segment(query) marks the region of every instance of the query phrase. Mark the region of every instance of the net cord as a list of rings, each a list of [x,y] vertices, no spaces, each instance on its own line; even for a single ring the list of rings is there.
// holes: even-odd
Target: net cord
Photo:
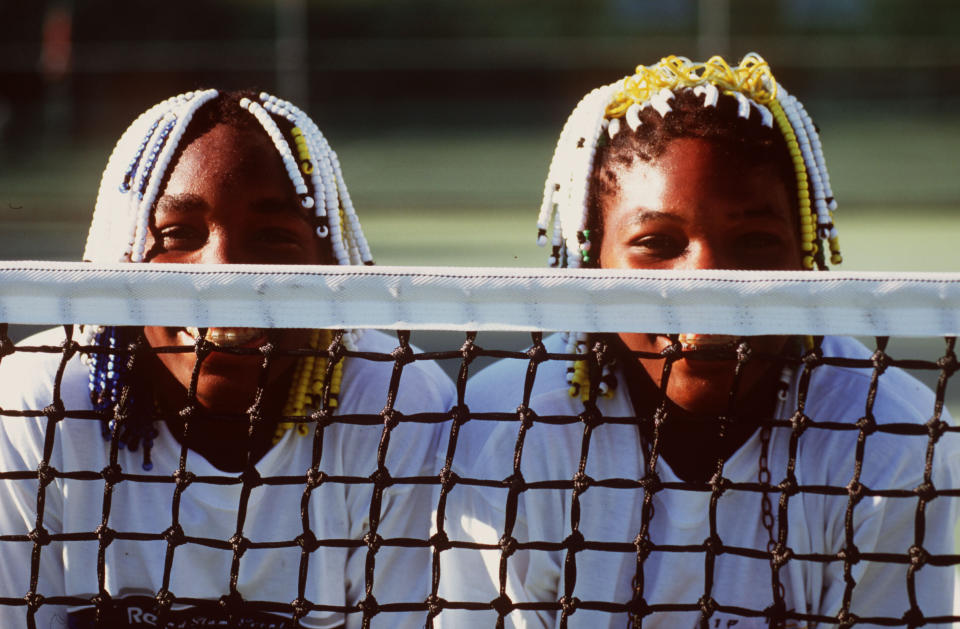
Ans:
[[[0,263],[0,321],[16,324],[195,325],[301,328],[372,328],[404,330],[646,332],[678,333],[687,332],[757,335],[767,334],[939,336],[960,334],[960,273],[702,271],[692,272],[637,270],[479,268],[213,265],[141,265],[14,261]]]

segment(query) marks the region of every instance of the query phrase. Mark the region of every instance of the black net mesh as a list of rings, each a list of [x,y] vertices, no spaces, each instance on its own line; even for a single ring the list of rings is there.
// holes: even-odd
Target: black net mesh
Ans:
[[[327,347],[282,352],[269,343],[255,349],[225,349],[201,339],[189,350],[197,356],[185,404],[172,418],[159,413],[155,420],[182,422],[184,434],[208,417],[200,412],[195,392],[204,359],[218,352],[255,353],[262,357],[254,405],[234,420],[245,421],[251,434],[282,419],[262,412],[271,364],[281,354],[322,356],[329,360],[322,402],[303,416],[281,418],[310,425],[310,465],[283,476],[262,476],[249,455],[241,472],[202,476],[194,471],[198,455],[182,444],[176,468],[150,472],[121,465],[124,427],[132,421],[134,384],[125,383],[116,402],[103,409],[72,408],[62,384],[71,361],[108,351],[133,370],[151,353],[185,351],[136,343],[113,348],[80,344],[67,326],[61,344],[14,344],[5,325],[0,326],[0,366],[28,353],[57,357],[49,398],[31,408],[0,408],[5,433],[17,423],[38,422],[38,465],[17,469],[27,455],[0,460],[5,499],[28,486],[36,489],[23,530],[0,530],[0,545],[29,549],[22,564],[7,564],[5,574],[23,576],[6,586],[0,609],[15,609],[23,626],[36,627],[43,609],[57,608],[69,616],[69,627],[180,626],[287,627],[312,626],[538,626],[539,621],[560,626],[676,626],[753,626],[921,626],[959,622],[960,614],[950,605],[925,610],[924,573],[949,580],[960,559],[953,549],[952,522],[926,520],[930,508],[960,503],[960,486],[942,484],[940,470],[959,448],[946,408],[948,385],[958,366],[954,338],[943,339],[932,353],[905,358],[882,336],[871,340],[870,356],[831,355],[820,346],[777,358],[777,366],[792,369],[795,392],[780,415],[766,412],[750,430],[762,446],[753,478],[734,480],[725,475],[728,455],[721,456],[706,479],[664,478],[661,461],[671,416],[664,392],[675,362],[690,357],[676,341],[661,353],[635,356],[661,361],[662,379],[658,394],[626,415],[604,414],[602,374],[623,357],[602,334],[581,355],[552,351],[539,332],[514,347],[484,347],[484,335],[468,334],[423,351],[413,348],[408,331],[394,333],[392,352],[349,350],[338,333]],[[335,364],[376,362],[391,370],[380,411],[357,413],[328,406]],[[855,420],[807,412],[817,373],[831,367],[868,370]],[[453,406],[405,413],[394,407],[412,364],[438,361],[454,379]],[[330,468],[323,452],[328,432],[339,423],[377,430],[375,465],[367,474],[344,474]],[[876,420],[875,406],[892,370],[905,370],[929,381],[933,391],[922,419]],[[871,443],[885,435],[917,445],[912,486],[872,486],[861,475],[872,454]],[[657,517],[657,500],[669,494],[709,496],[700,518],[705,535],[695,544],[664,544]],[[200,535],[182,523],[188,493],[239,486],[239,500],[227,510],[234,532],[228,537]],[[54,466],[60,425],[82,422],[107,426],[102,470]],[[297,523],[297,535],[267,541],[248,532],[249,502],[253,492],[294,487],[301,507],[270,517]],[[364,495],[362,535],[325,538],[309,507],[335,488]],[[160,586],[149,592],[111,589],[110,546],[123,542],[150,547]],[[253,553],[291,551],[298,557],[285,565],[291,586],[282,599],[265,601],[256,590],[243,592],[244,564]],[[403,487],[430,494],[430,512],[417,537],[392,535],[382,527],[383,504],[389,493]],[[799,451],[812,434],[849,434],[848,461],[822,460],[822,466],[839,468],[837,484],[805,483]],[[117,529],[118,511],[128,508],[127,494],[147,485],[169,488],[168,520],[152,531]],[[515,365],[517,400],[505,385],[499,411],[478,411],[469,407],[471,375],[494,358]],[[177,556],[205,548],[230,553],[229,570],[195,592],[172,589]],[[597,504],[584,498],[605,491],[620,504],[636,505],[637,524],[619,538],[595,539],[580,523]],[[544,412],[538,387],[563,388],[537,380],[562,374],[571,359],[588,365],[591,385],[583,400],[571,398],[572,414]],[[424,554],[410,569],[430,572],[423,597],[396,599],[382,579],[403,579],[403,569],[380,574],[377,560],[400,547]],[[592,465],[616,460],[594,437],[608,425],[631,428],[642,467],[602,477],[591,476]],[[48,518],[52,501],[63,515],[71,498],[62,489],[66,480],[97,482],[103,501],[82,506],[99,516],[99,526],[73,531],[64,515]],[[860,541],[865,511],[887,502],[909,505],[909,524],[896,539],[876,539],[869,548]],[[434,460],[426,456],[414,473],[389,466],[394,433],[406,427],[438,438]],[[530,434],[550,443],[552,430],[576,435],[572,475],[554,478],[524,473],[561,451],[530,450]],[[356,559],[343,574],[344,603],[328,604],[310,577],[328,549],[341,549]],[[725,538],[725,500],[750,493],[759,508],[734,518],[741,526],[760,527],[762,544],[742,546]],[[670,562],[697,564],[696,597],[668,601],[650,597],[659,580],[668,579]],[[59,568],[68,576],[63,591],[44,591],[46,554],[63,560],[70,545],[94,544],[94,564]],[[481,512],[458,512],[474,492],[497,501],[487,537],[470,538],[461,522]],[[481,457],[470,458],[467,439],[492,433],[511,437],[487,440],[504,448],[510,469],[501,475]],[[519,578],[512,561],[534,570],[541,556],[552,556],[559,572],[550,596],[522,585],[538,580],[528,572]],[[809,573],[842,575],[837,609],[823,610],[817,598],[828,577],[813,583],[795,583],[797,564]],[[895,614],[858,605],[865,565],[871,568],[870,586],[904,602]],[[734,392],[748,363],[764,358],[744,338],[720,355],[704,357],[732,362]],[[762,592],[738,598],[717,595],[718,588],[742,577],[735,567],[746,565],[767,584]],[[585,581],[612,557],[632,568],[613,579],[627,584],[604,594]],[[818,501],[832,511],[822,531],[798,530],[793,514]],[[564,528],[561,538],[536,539],[537,519]],[[484,571],[450,575],[481,564],[458,563],[461,553],[484,553]],[[767,455],[774,432],[787,435],[783,456]],[[715,419],[721,425],[733,425],[738,414],[733,392],[727,413]],[[831,542],[795,548],[792,544],[799,534]],[[410,518],[401,500],[389,517]],[[333,613],[331,624],[311,624],[313,617]],[[538,511],[537,505],[562,505],[563,512]],[[862,391],[838,390],[833,396],[860,395]],[[474,580],[474,589],[447,584]],[[526,500],[531,496],[555,496],[556,500]],[[737,604],[737,600],[762,601],[756,606]]]

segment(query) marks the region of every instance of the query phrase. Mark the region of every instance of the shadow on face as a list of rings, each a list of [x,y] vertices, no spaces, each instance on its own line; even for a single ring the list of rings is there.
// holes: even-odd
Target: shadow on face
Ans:
[[[709,269],[764,270],[802,270],[798,221],[790,188],[776,168],[715,141],[697,138],[672,139],[663,153],[647,162],[636,158],[629,166],[614,167],[617,185],[598,198],[602,229],[598,265],[603,268],[698,270]],[[735,361],[701,360],[688,356],[673,363],[666,392],[673,402],[690,411],[716,414],[725,411],[734,377]],[[631,351],[660,352],[673,342],[665,333],[622,333],[621,338]],[[736,339],[727,335],[680,335],[685,350],[731,348]],[[756,386],[769,365],[757,360],[746,364],[739,390],[746,395]],[[787,337],[755,337],[748,340],[755,353],[777,353],[784,347]],[[663,359],[639,359],[652,380],[659,386],[663,369]]]

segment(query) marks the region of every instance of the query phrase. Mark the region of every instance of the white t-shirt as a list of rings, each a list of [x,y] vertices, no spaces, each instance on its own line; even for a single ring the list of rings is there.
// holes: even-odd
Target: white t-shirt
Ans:
[[[568,556],[575,559],[575,573],[565,550],[518,549],[507,560],[506,593],[514,603],[556,603],[567,591],[583,605],[568,617],[569,628],[627,627],[628,615],[602,606],[631,602],[638,561],[634,542],[641,529],[644,490],[632,483],[647,473],[636,426],[608,423],[592,429],[584,472],[593,481],[579,499],[579,529],[590,548]],[[843,562],[806,559],[805,554],[838,554],[846,545],[847,484],[853,479],[859,431],[808,428],[796,442],[795,475],[800,488],[832,486],[840,495],[801,492],[788,497],[786,522],[775,521],[774,533],[787,526],[786,544],[795,555],[779,571],[787,611],[815,616],[789,621],[787,627],[816,626],[816,615],[836,618],[845,595]],[[643,564],[643,600],[658,611],[643,619],[643,627],[697,627],[700,619],[699,602],[707,593],[705,540],[710,537],[710,491],[670,488],[653,493],[649,540],[656,545]],[[761,493],[728,489],[716,503],[716,532],[725,548],[751,549],[754,558],[726,552],[715,556],[709,595],[720,607],[710,618],[709,627],[767,627],[761,612],[774,603],[771,568],[765,554],[770,535],[761,521]],[[905,497],[866,496],[852,508],[852,539],[861,553],[894,553],[903,558],[922,535],[922,547],[931,554],[954,554],[953,534],[960,498],[940,496],[925,506],[925,525],[917,525],[918,496]],[[865,437],[861,483],[869,489],[914,489],[922,483],[928,436],[876,432]],[[574,479],[584,449],[584,423],[561,425],[534,422],[524,438],[520,468],[525,483]],[[512,475],[519,424],[472,420],[462,426],[452,468],[459,476],[500,481]],[[814,421],[854,425],[864,414],[872,370],[823,365],[812,371],[804,413]],[[504,532],[508,490],[456,484],[448,496],[443,526],[452,541],[497,544]],[[849,611],[861,617],[901,617],[909,609],[907,564],[863,560],[852,565],[853,588]],[[488,603],[499,595],[501,550],[452,549],[441,553],[441,597],[449,601]],[[573,490],[543,486],[520,492],[512,536],[519,542],[561,543],[573,533]],[[897,422],[922,425],[934,415],[934,395],[902,370],[889,369],[881,375],[873,412],[879,425]],[[488,368],[468,383],[467,401],[472,413],[514,411],[521,401],[525,361],[507,359]],[[545,380],[536,383],[529,407],[540,417],[576,416],[584,410],[582,401],[570,397],[562,380],[563,362],[543,364]],[[917,601],[925,616],[952,615],[955,567],[927,564],[915,574]],[[945,433],[934,448],[932,484],[938,489],[960,487],[960,434]],[[726,462],[722,476],[735,483],[757,483],[762,442],[758,430]],[[790,427],[772,429],[767,465],[774,485],[785,479],[793,435]],[[493,627],[497,614],[492,611],[446,610],[437,618],[442,627]],[[557,627],[560,613],[518,609],[507,616],[507,627]],[[636,415],[621,375],[615,396],[596,405],[604,417],[630,418]],[[826,338],[823,344],[824,356],[866,358],[871,354],[852,338]],[[799,374],[795,374],[780,416],[790,418],[797,408]],[[681,481],[661,458],[656,472],[664,485]],[[562,352],[556,337],[547,340],[548,351]],[[774,514],[778,513],[779,492],[770,495]],[[669,604],[687,605],[687,611],[670,609]]]
[[[357,477],[362,481],[349,484],[330,479],[313,489],[302,515],[306,473],[312,464],[313,432],[305,438],[290,430],[255,466],[262,478],[286,476],[289,483],[259,485],[251,490],[241,533],[252,543],[288,542],[284,547],[246,549],[240,560],[236,588],[245,600],[289,603],[297,599],[302,549],[291,542],[304,533],[305,522],[317,540],[343,540],[320,546],[308,556],[304,597],[316,605],[353,606],[365,598],[365,567],[374,567],[372,594],[380,606],[393,603],[422,603],[430,593],[431,549],[382,545],[368,566],[368,547],[361,541],[369,530],[373,484],[368,478],[375,472],[384,425],[360,426],[334,423],[325,430],[319,467],[328,477]],[[100,421],[70,417],[72,411],[89,411],[88,370],[75,355],[66,366],[60,392],[68,416],[55,427],[49,464],[60,472],[94,471],[92,475],[56,479],[46,487],[42,526],[51,534],[87,534],[84,541],[55,541],[41,548],[37,592],[46,597],[64,595],[90,598],[98,593],[98,541],[93,533],[102,522],[105,480],[95,476],[109,464],[109,444],[102,439]],[[107,526],[118,533],[105,552],[104,587],[114,600],[126,598],[123,616],[129,627],[158,626],[148,604],[162,587],[167,541],[124,539],[124,533],[162,533],[173,525],[174,472],[178,469],[181,446],[159,421],[151,472],[143,472],[141,451],[119,450],[118,462],[124,473],[143,475],[160,482],[125,480],[113,486]],[[209,545],[189,541],[174,548],[168,590],[178,597],[217,600],[230,592],[230,574],[234,553],[228,541],[237,533],[241,484],[211,484],[212,477],[237,479],[241,475],[224,473],[191,450],[185,467],[198,478],[181,493],[177,518],[187,539],[203,538]],[[0,361],[0,408],[6,411],[40,410],[53,402],[52,387],[61,356],[55,354],[16,353]],[[378,534],[383,538],[429,538],[433,486],[396,483],[383,491]],[[393,363],[350,358],[345,360],[338,415],[379,413],[386,404]],[[417,361],[404,366],[394,408],[402,413],[445,412],[453,405],[453,384],[432,361]],[[394,478],[438,473],[431,465],[440,435],[435,425],[400,421],[391,431],[385,465]],[[0,472],[36,470],[43,457],[47,420],[0,415]],[[38,482],[35,478],[0,481],[0,535],[27,535],[36,525]],[[22,598],[28,592],[33,543],[0,541],[0,597]],[[37,628],[81,626],[79,606],[44,605],[37,611]],[[304,627],[360,626],[363,614],[321,609],[300,620]],[[373,627],[423,627],[426,613],[382,612],[372,618]],[[370,330],[359,339],[359,351],[389,353],[398,345],[395,338]],[[26,626],[26,608],[0,605],[0,625],[5,629]],[[281,627],[290,616],[276,611],[241,626],[253,628]],[[20,345],[56,345],[63,341],[63,331],[51,330],[23,341]]]

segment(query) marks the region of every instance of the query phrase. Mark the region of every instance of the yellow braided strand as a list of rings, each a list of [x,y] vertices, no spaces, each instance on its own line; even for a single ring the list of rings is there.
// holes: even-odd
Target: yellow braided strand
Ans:
[[[812,212],[809,191],[809,181],[802,155],[795,132],[780,104],[776,101],[769,103],[769,108],[779,129],[786,141],[793,163],[796,175],[799,205],[801,237],[801,250],[805,253],[802,262],[805,269],[814,269],[814,257],[818,248],[816,244],[816,222]]]
[[[758,104],[768,105],[776,100],[777,84],[767,62],[756,53],[750,53],[741,59],[740,66],[732,67],[719,55],[712,57],[704,63],[695,63],[686,58],[672,55],[664,58],[652,66],[637,65],[634,75],[624,78],[622,89],[616,93],[612,101],[606,108],[606,117],[610,119],[623,117],[631,105],[645,103],[663,88],[672,89],[696,86],[711,83],[727,93],[735,92],[742,93]]]
[[[311,355],[298,359],[287,400],[282,411],[284,417],[305,416],[309,410],[321,408],[329,359],[324,356]],[[287,431],[295,428],[298,435],[307,436],[311,433],[309,423],[288,421],[278,423],[272,443],[277,444]],[[342,361],[337,361],[332,372],[328,405],[331,409],[337,407],[342,377]],[[332,333],[325,330],[314,330],[309,341],[310,349],[315,350],[328,347],[332,339]]]

